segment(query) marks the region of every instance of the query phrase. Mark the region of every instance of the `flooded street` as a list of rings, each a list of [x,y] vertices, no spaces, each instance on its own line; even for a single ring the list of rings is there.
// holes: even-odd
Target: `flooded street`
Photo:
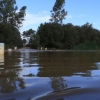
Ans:
[[[79,51],[74,52],[64,51],[45,51],[39,50],[24,49],[20,50],[9,52],[5,52],[4,56],[0,57],[1,60],[0,65],[0,100],[80,100],[78,99],[86,100],[90,100],[88,99],[95,100],[100,100],[100,51],[96,52],[90,51],[92,52],[87,51],[83,51],[77,52]]]

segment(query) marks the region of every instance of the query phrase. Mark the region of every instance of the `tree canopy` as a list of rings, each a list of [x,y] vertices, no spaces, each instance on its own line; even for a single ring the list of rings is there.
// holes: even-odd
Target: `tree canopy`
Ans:
[[[22,44],[22,40],[20,34],[19,29],[22,25],[24,20],[25,14],[26,6],[24,6],[20,9],[18,11],[18,8],[16,4],[16,0],[0,0],[0,42],[2,42],[6,44],[8,48],[9,46],[10,48],[14,46],[16,46],[21,47],[23,43]]]
[[[25,38],[30,37],[34,34],[35,34],[35,30],[31,29],[27,30],[22,32],[24,33],[22,34],[24,38],[27,37]]]
[[[40,46],[49,48],[62,49],[82,49],[80,48],[85,49],[100,49],[100,40],[99,42],[100,38],[100,31],[96,29],[95,30],[92,26],[92,24],[86,23],[84,25],[80,26],[74,26],[74,25],[70,23],[64,24],[63,25],[58,23],[44,23],[43,25],[42,23],[38,29],[37,34],[39,35],[40,39]]]
[[[16,4],[16,0],[0,0],[0,23],[7,24],[8,23],[14,26],[15,27],[19,28],[19,26],[20,28],[24,19],[25,14],[26,6],[23,6],[18,12],[18,8]]]
[[[51,11],[51,16],[50,20],[51,22],[62,23],[63,19],[65,19],[66,14],[67,16],[67,10],[66,12],[64,8],[65,2],[65,0],[56,0],[56,1]]]

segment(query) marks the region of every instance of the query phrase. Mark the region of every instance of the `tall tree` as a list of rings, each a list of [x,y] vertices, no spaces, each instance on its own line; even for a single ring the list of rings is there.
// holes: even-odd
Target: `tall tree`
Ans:
[[[20,34],[19,29],[22,25],[25,15],[26,6],[24,6],[20,9],[18,11],[18,8],[16,4],[16,0],[0,0],[0,42],[4,42],[5,43],[7,47],[11,47],[16,46],[20,47],[22,46],[22,42]]]
[[[56,0],[56,1],[53,7],[51,12],[51,16],[50,20],[51,22],[62,23],[63,19],[65,19],[66,14],[67,16],[67,11],[65,11],[64,7],[63,9],[65,2],[65,0]]]
[[[0,23],[7,24],[9,23],[10,24],[14,26],[15,27],[19,28],[22,24],[22,22],[24,19],[25,14],[26,6],[24,6],[18,11],[20,12],[17,12],[18,8],[16,4],[16,0],[0,0]]]

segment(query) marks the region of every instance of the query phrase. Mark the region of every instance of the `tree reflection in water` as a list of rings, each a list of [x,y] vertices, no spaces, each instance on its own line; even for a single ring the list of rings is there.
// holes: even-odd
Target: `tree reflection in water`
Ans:
[[[25,89],[26,88],[25,85],[23,78],[20,77],[19,74],[21,66],[17,65],[20,63],[20,59],[19,59],[21,55],[21,53],[19,52],[5,52],[5,54],[4,65],[0,66],[1,67],[4,69],[0,70],[0,93],[10,93],[16,91],[18,91],[20,89]]]
[[[52,89],[53,87],[54,92],[60,91],[66,89],[67,88],[67,84],[64,83],[66,80],[65,81],[63,77],[51,77],[50,80],[51,78],[51,83],[50,81],[51,85]]]
[[[23,79],[18,77],[18,71],[14,69],[9,69],[11,70],[8,69],[4,69],[6,70],[0,70],[0,93],[10,93],[18,90],[19,87],[22,89],[26,88],[25,87]]]

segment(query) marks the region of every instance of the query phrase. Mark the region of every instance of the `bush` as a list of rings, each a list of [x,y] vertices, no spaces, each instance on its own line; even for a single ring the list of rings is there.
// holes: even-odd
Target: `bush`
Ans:
[[[94,41],[93,42],[89,41],[85,41],[85,42],[78,45],[73,48],[75,50],[100,50],[100,46]]]

